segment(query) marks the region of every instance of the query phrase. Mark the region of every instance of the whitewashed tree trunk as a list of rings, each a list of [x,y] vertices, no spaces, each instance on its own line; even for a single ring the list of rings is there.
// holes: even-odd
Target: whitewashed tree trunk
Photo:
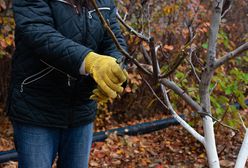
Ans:
[[[218,168],[220,167],[219,163],[219,159],[217,153],[216,145],[215,142],[215,138],[213,125],[213,121],[211,117],[207,116],[205,116],[204,118],[203,116],[203,120],[204,136],[205,140],[203,144],[206,150],[209,166],[211,168]]]
[[[216,56],[216,45],[217,37],[219,29],[219,25],[221,20],[221,12],[223,4],[223,0],[215,0],[213,3],[213,8],[211,21],[209,33],[208,52],[207,56],[206,65],[204,72],[202,73],[199,91],[201,103],[201,107],[205,110],[203,111],[209,115],[213,115],[211,113],[210,92],[209,90],[212,77],[214,73],[214,67]],[[219,168],[220,166],[216,148],[215,137],[212,118],[206,115],[203,118],[203,125],[205,141],[204,145],[207,153],[208,162],[210,168]]]
[[[248,130],[246,127],[246,131],[244,139],[239,153],[238,156],[236,163],[235,168],[244,168],[245,166],[245,164],[248,158]]]

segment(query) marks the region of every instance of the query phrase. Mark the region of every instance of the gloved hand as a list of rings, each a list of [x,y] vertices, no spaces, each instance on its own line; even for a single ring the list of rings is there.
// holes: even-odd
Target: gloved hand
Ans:
[[[109,97],[105,95],[101,88],[97,87],[99,88],[94,89],[93,92],[93,93],[90,97],[90,99],[97,101],[100,105],[103,105],[107,103],[110,99]]]
[[[119,93],[123,92],[123,87],[120,85],[127,80],[127,73],[124,69],[123,71],[117,62],[116,64],[116,59],[112,57],[98,54],[93,52],[90,52],[85,58],[85,71],[91,75],[94,79],[100,89],[99,91],[96,92],[96,89],[94,94],[97,93],[97,97],[99,97],[100,90],[101,90],[102,95],[109,98],[115,98],[117,97],[117,93]]]

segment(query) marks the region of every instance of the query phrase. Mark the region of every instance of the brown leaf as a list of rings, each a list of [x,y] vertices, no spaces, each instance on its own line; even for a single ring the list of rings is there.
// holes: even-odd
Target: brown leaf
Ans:
[[[220,160],[220,165],[224,167],[233,167],[234,166],[234,162],[233,162],[229,160]]]
[[[174,49],[175,48],[171,45],[167,45],[167,44],[163,46],[163,48],[170,51]]]
[[[95,167],[99,167],[99,165],[96,161],[92,160],[94,161],[90,161],[90,166]]]

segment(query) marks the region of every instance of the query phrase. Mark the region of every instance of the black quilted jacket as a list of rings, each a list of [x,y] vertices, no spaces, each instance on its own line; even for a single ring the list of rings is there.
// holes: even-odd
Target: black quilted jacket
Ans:
[[[118,58],[122,56],[117,50],[112,40],[103,27],[94,9],[83,8],[77,11],[73,5],[64,0],[13,0],[13,7],[16,26],[15,39],[16,49],[13,58],[11,82],[8,105],[8,114],[11,119],[16,121],[43,126],[64,128],[71,127],[86,123],[91,122],[95,119],[96,109],[96,102],[88,99],[96,85],[93,79],[88,75],[83,76],[79,74],[80,67],[86,55],[91,51],[101,54],[110,55]],[[98,0],[99,9],[110,24],[111,28],[116,35],[121,45],[126,48],[125,43],[120,31],[119,25],[116,20],[116,10],[114,4],[111,0]]]

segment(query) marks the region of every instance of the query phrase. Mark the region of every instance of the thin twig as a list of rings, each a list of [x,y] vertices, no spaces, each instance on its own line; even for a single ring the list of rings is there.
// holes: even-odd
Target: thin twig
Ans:
[[[225,107],[225,111],[221,117],[220,121],[223,121],[226,116],[228,111],[228,107]],[[230,100],[229,98],[228,104],[231,104],[233,98],[231,98]],[[219,129],[219,125],[217,125],[216,129],[216,133]],[[231,97],[232,97],[232,96],[231,95]]]
[[[147,37],[141,33],[138,32],[132,27],[127,24],[123,18],[122,20],[122,18],[118,12],[117,10],[117,17],[121,24],[131,33],[135,35],[141,39],[149,43],[150,39],[150,38]]]
[[[215,118],[214,121],[215,121],[224,127],[228,128],[234,131],[239,132],[239,130],[232,127],[226,124],[225,124],[219,120]]]
[[[191,42],[190,46],[189,57],[188,63],[189,62],[195,76],[198,82],[200,83],[201,81],[196,71],[195,67],[192,62],[192,55],[195,49],[195,47],[194,49]],[[186,25],[188,26],[189,34],[189,41],[193,41],[191,40],[193,39],[195,35],[194,36],[192,25],[196,16],[197,12],[198,14],[199,7],[201,3],[202,2],[200,2],[194,15],[194,16],[189,24],[190,25]]]
[[[242,125],[245,130],[247,129],[247,128],[244,122],[240,113],[238,112],[240,120],[241,120]]]
[[[189,47],[187,46],[190,46],[193,41],[195,37],[194,35],[193,38],[188,40],[182,49],[177,55],[177,59],[176,60],[172,65],[168,67],[168,71],[164,74],[159,75],[159,78],[166,78],[172,74],[186,58],[188,56],[185,50]]]
[[[150,5],[150,0],[148,0],[147,8],[148,12],[147,10],[148,16],[147,15],[148,23],[148,35],[150,39],[151,36],[151,20],[150,7],[151,3]]]
[[[211,89],[210,88],[209,94],[211,95],[214,90],[216,87],[218,83],[217,81]]]
[[[191,20],[188,24],[188,27],[192,27],[193,23],[195,20],[198,13],[200,9],[200,6],[202,2],[202,0],[200,0],[200,1],[197,7]]]
[[[200,84],[200,82],[201,81],[197,73],[194,65],[193,66],[191,55],[193,54],[191,54],[189,58],[190,59],[186,59],[189,63],[197,80]]]
[[[141,43],[140,47],[142,51],[145,61],[149,64],[152,64],[152,61],[150,57],[143,44]]]
[[[214,120],[212,121],[214,121],[223,126],[224,127],[228,128],[234,131],[239,131],[239,130],[232,127],[228,125],[223,123],[222,121],[221,123],[221,120],[214,117],[209,113],[205,112],[196,112],[202,116],[208,116]]]
[[[117,48],[125,57],[131,60],[132,60],[133,63],[144,73],[151,76],[153,74],[147,70],[148,69],[143,68],[137,60],[130,56],[126,50],[124,50],[118,41],[115,35],[111,29],[107,22],[99,10],[97,5],[96,0],[91,0],[92,3],[100,20],[102,24],[109,34],[113,40]]]
[[[163,106],[168,110],[169,110],[168,106],[161,100],[154,90],[145,78],[140,74],[142,78],[142,79],[148,87],[152,93]]]
[[[224,2],[221,14],[221,19],[223,19],[230,10],[232,6],[233,0],[225,0],[225,2]]]

